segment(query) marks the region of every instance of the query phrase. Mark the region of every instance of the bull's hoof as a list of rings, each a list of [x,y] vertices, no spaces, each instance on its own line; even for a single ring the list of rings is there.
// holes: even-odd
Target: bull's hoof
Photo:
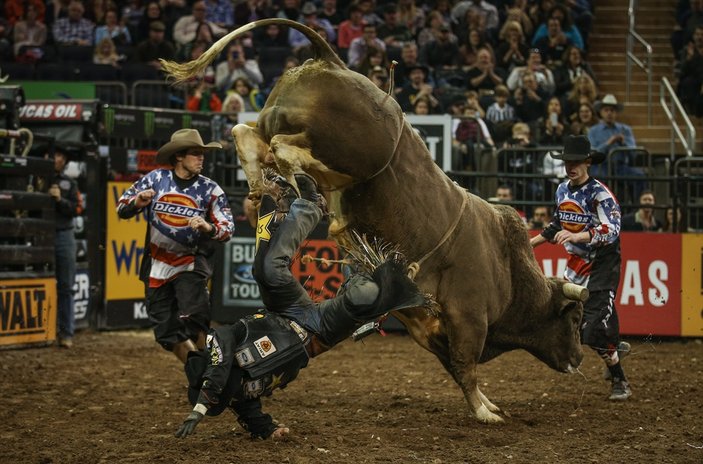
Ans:
[[[488,409],[484,404],[476,411],[475,416],[477,420],[483,423],[503,423],[504,419],[490,411]]]

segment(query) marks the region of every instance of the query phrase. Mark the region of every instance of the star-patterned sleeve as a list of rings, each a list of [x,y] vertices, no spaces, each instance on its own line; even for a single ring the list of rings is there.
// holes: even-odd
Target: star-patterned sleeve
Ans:
[[[150,173],[138,180],[123,193],[118,202],[117,211],[118,216],[123,219],[128,219],[138,214],[141,210],[135,206],[136,196],[142,191],[152,188],[154,182],[154,178],[161,175],[160,170],[150,172]]]
[[[594,246],[601,246],[613,243],[619,238],[621,223],[621,215],[619,206],[616,200],[608,193],[604,191],[598,194],[594,203],[595,213],[598,219],[598,223],[588,230],[591,235],[590,245]]]
[[[215,186],[211,193],[207,220],[216,228],[210,238],[223,242],[228,241],[234,232],[234,223],[230,205],[225,193],[219,186]]]

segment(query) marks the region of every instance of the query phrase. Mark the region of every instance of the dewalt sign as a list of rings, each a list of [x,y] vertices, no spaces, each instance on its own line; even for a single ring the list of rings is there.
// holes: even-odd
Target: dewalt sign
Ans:
[[[51,278],[0,280],[0,345],[5,346],[27,344],[52,341],[56,338],[56,310],[57,306],[56,289],[56,280]]]

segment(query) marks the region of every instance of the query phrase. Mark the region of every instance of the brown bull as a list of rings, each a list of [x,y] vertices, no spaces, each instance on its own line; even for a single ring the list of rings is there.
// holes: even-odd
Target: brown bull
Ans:
[[[349,227],[396,244],[421,266],[416,278],[421,289],[434,295],[441,308],[435,316],[420,308],[396,314],[419,344],[436,355],[463,390],[473,416],[484,422],[502,422],[497,409],[477,387],[477,365],[507,351],[522,347],[559,372],[573,371],[582,358],[578,327],[581,318],[583,290],[558,279],[545,279],[534,258],[523,223],[511,207],[495,207],[458,187],[434,163],[424,143],[414,132],[395,101],[360,74],[350,71],[321,37],[306,27],[288,20],[272,19],[253,22],[224,36],[196,61],[180,65],[164,62],[165,69],[178,81],[186,80],[203,71],[231,40],[254,28],[272,24],[286,25],[304,33],[314,45],[317,57],[285,73],[273,89],[254,129],[241,123],[232,130],[253,198],[261,194],[261,165],[271,154],[280,172],[294,184],[293,173],[305,170],[315,177],[326,194],[333,221],[330,229],[333,236],[341,240]]]

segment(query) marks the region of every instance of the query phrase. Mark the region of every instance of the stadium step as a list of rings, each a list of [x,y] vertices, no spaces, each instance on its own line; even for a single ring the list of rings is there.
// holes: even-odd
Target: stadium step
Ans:
[[[652,124],[648,124],[647,99],[647,78],[645,73],[632,62],[631,70],[629,99],[625,96],[627,78],[626,71],[626,51],[629,19],[627,13],[629,0],[595,0],[595,19],[590,37],[588,58],[598,79],[600,94],[613,93],[619,101],[625,103],[625,108],[620,117],[621,121],[631,125],[638,145],[644,146],[652,153],[668,155],[670,151],[671,129],[668,119],[660,105],[659,98],[662,77],[667,77],[676,88],[675,59],[670,40],[675,22],[674,13],[679,0],[640,0],[636,2],[635,19],[635,31],[652,46]],[[703,132],[703,118],[691,118],[697,133],[697,152],[702,152]],[[635,43],[634,53],[641,60],[645,59],[644,47]],[[683,147],[677,142],[675,146],[676,153],[683,153]],[[684,130],[679,116],[679,127]]]

